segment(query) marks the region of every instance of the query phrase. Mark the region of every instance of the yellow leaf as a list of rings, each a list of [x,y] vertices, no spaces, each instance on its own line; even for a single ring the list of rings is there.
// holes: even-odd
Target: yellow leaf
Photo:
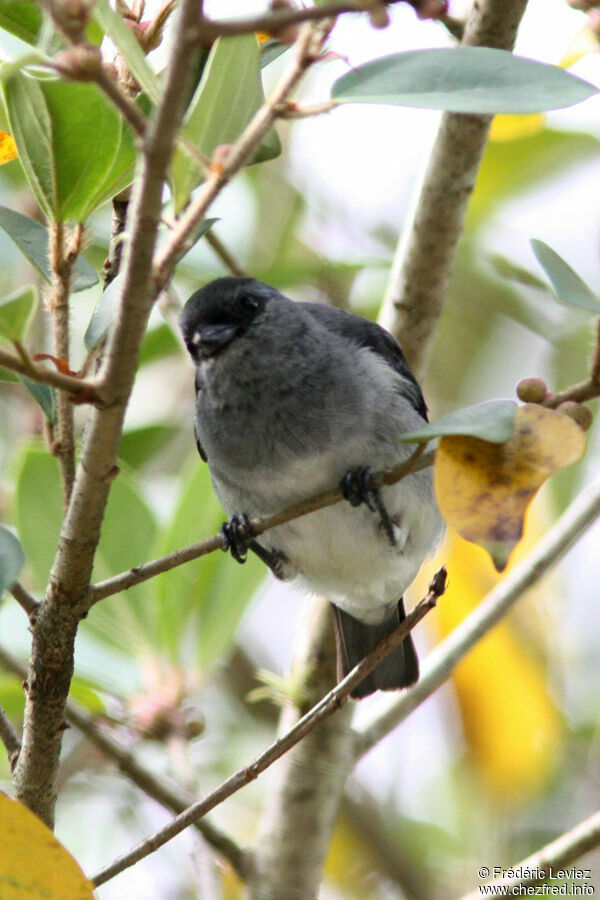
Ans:
[[[58,841],[44,823],[23,805],[0,792],[0,833],[2,837],[2,850],[0,854],[0,898],[6,900],[93,900],[93,885],[85,876],[75,860]]]
[[[486,548],[499,572],[505,567],[512,551],[522,536],[524,514],[530,502],[546,479],[562,468],[578,461],[585,453],[586,441],[582,429],[568,416],[536,404],[525,404],[517,409],[512,436],[503,444],[494,444],[475,438],[457,435],[442,437],[436,454],[434,481],[438,504],[445,519],[463,538]]]
[[[538,133],[545,127],[546,116],[542,113],[535,114],[499,114],[494,117],[490,131],[490,140],[498,142],[512,140]]]
[[[562,718],[550,698],[544,667],[539,657],[524,641],[508,618],[490,632],[455,668],[453,678],[466,743],[477,772],[494,794],[503,799],[510,797],[518,801],[544,787],[559,758],[564,734]],[[448,565],[449,577],[447,591],[435,611],[435,622],[442,636],[447,636],[479,603],[482,599],[503,578],[494,571],[486,552],[449,532],[439,558]],[[531,531],[539,532],[534,511],[524,543],[532,544]]]
[[[18,157],[18,153],[15,142],[11,134],[0,129],[0,165],[2,165],[13,160]]]

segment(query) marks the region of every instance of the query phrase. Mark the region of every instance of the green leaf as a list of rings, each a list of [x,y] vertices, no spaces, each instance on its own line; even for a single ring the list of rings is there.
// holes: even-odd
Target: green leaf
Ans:
[[[110,7],[108,0],[97,0],[93,10],[94,17],[102,28],[110,37],[122,55],[135,79],[154,104],[159,102],[161,94],[160,84],[156,75],[151,69],[141,48],[131,29],[127,26],[122,17]]]
[[[182,136],[209,160],[217,147],[235,142],[264,100],[260,71],[260,50],[255,34],[218,39],[213,46],[185,118]],[[176,212],[181,211],[188,201],[191,190],[204,179],[204,172],[181,143],[175,151],[171,169]],[[271,129],[258,150],[253,162],[272,158],[281,152],[281,146],[275,130]]]
[[[52,218],[57,205],[55,174],[53,162],[52,125],[41,82],[17,71],[7,80],[3,81],[3,95],[11,130],[19,152],[19,158],[30,186],[43,212],[48,218]]]
[[[90,83],[65,82],[54,79],[36,79],[18,71],[5,80],[3,89],[10,125],[25,173],[38,202],[47,216],[58,221],[82,221],[114,191],[119,189],[131,179],[133,172],[134,149],[130,130],[114,107],[97,86]]]
[[[140,468],[153,459],[181,430],[177,427],[158,424],[131,429],[123,434],[119,449],[119,458],[133,468]]]
[[[444,435],[466,435],[493,443],[503,443],[511,436],[517,405],[514,401],[502,400],[492,400],[450,413],[418,430],[403,435],[398,439],[402,442],[422,443]]]
[[[230,644],[246,607],[265,573],[265,567],[251,555],[245,565],[239,565],[227,555],[216,552],[162,574],[154,581],[155,598],[158,620],[158,631],[165,649],[178,660],[186,649],[191,655],[190,664],[195,663],[205,670],[224,652]],[[226,517],[213,491],[207,466],[198,464],[184,487],[171,524],[158,552],[164,554],[216,533]]]
[[[25,552],[28,564],[35,579],[36,586],[41,589],[45,586],[54,557],[63,516],[64,505],[58,463],[54,457],[37,445],[27,445],[23,450],[17,465],[16,490],[16,513],[18,530]]]
[[[16,536],[8,529],[4,526],[0,524],[0,596],[15,582],[25,562],[24,552],[20,542]]]
[[[18,378],[31,394],[41,407],[47,419],[50,424],[56,424],[57,418],[57,402],[55,389],[46,384],[34,380],[20,374]]]
[[[29,261],[40,273],[49,284],[53,280],[48,260],[48,232],[46,227],[32,219],[4,206],[0,206],[0,226],[14,242]],[[81,254],[74,263],[71,290],[76,292],[88,289],[98,282],[98,277],[94,268]]]
[[[116,318],[123,281],[123,274],[120,274],[111,282],[101,295],[94,309],[84,336],[84,344],[88,351],[97,346],[107,335]]]
[[[547,284],[527,269],[517,264],[507,257],[502,254],[488,254],[487,259],[493,267],[497,274],[504,278],[527,287],[531,287],[540,290],[547,290]]]
[[[145,335],[140,352],[140,366],[159,360],[177,353],[181,352],[182,346],[170,325],[165,322],[149,330]]]
[[[33,284],[18,289],[0,300],[0,338],[12,342],[21,342],[26,334],[38,301],[37,290]]]
[[[30,0],[0,0],[0,28],[14,35],[20,39],[30,44],[35,44],[39,35],[42,23],[42,17],[39,7]]]
[[[564,259],[543,241],[533,238],[530,243],[536,257],[550,279],[557,298],[563,305],[574,306],[590,311],[596,315],[600,315],[600,302],[597,296],[586,283],[570,266]]]
[[[411,51],[392,55],[364,64],[342,76],[333,84],[332,97],[335,103],[354,102],[378,103],[440,109],[471,114],[528,113],[565,107],[579,102],[598,92],[596,88],[559,67],[515,56],[508,51],[479,47],[460,47]]]

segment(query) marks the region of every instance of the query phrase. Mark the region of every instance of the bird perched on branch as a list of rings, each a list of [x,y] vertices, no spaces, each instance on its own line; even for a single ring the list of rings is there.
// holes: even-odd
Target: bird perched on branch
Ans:
[[[208,463],[215,490],[230,519],[222,528],[224,546],[242,563],[249,548],[265,562],[277,578],[296,581],[331,601],[335,615],[339,674],[344,675],[405,618],[402,594],[415,577],[423,561],[439,542],[443,526],[434,500],[429,469],[413,473],[396,484],[377,489],[371,483],[371,472],[400,464],[415,448],[397,441],[400,434],[420,428],[428,418],[423,396],[395,339],[381,327],[358,316],[319,303],[293,302],[274,288],[248,277],[223,277],[196,291],[186,303],[180,321],[185,343],[195,365],[197,400],[195,432],[199,455]],[[363,697],[378,689],[397,689],[414,683],[418,677],[418,660],[410,634],[354,690],[352,696]],[[253,537],[248,537],[247,516],[271,514],[339,484],[348,500],[294,520]]]

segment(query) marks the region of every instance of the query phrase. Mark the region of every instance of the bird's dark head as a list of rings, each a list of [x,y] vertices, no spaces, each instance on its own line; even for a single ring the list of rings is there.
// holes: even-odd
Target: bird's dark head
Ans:
[[[194,362],[199,363],[202,359],[217,355],[234,340],[247,332],[249,328],[259,320],[269,300],[279,295],[275,289],[249,277],[222,277],[211,282],[194,293],[187,301],[180,316],[180,325],[185,343]]]

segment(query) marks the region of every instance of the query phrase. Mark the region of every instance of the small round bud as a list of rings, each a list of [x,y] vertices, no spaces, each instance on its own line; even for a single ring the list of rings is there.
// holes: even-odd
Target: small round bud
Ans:
[[[100,48],[92,45],[78,45],[60,52],[54,57],[54,65],[58,72],[66,78],[78,81],[89,81],[94,79],[102,68],[102,58]]]
[[[548,391],[546,383],[540,377],[528,377],[521,380],[517,385],[516,392],[519,399],[524,402],[535,403],[541,403],[546,398]]]
[[[572,418],[582,429],[583,431],[587,431],[591,426],[593,419],[593,415],[588,407],[580,403],[573,401],[565,401],[557,406],[557,411]]]
[[[390,23],[390,18],[389,13],[386,7],[383,3],[375,3],[369,11],[370,24],[377,29],[385,29]]]

